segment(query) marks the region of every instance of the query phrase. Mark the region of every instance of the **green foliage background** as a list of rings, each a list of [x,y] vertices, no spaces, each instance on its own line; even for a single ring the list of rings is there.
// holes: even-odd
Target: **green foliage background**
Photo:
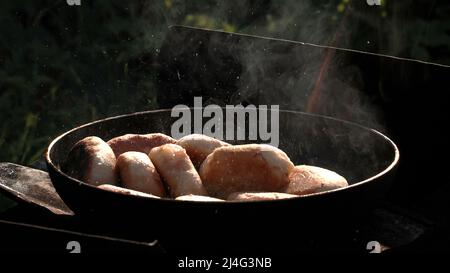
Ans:
[[[95,1],[81,0],[81,7],[68,6],[66,1],[38,0],[20,0],[16,1],[2,1],[0,9],[0,160],[31,165],[40,159],[50,140],[58,134],[79,124],[113,115],[158,108],[152,68],[168,26],[172,24],[180,24],[254,34],[316,43],[333,45],[445,63],[449,63],[450,27],[450,5],[432,1],[422,4],[409,0],[402,1],[384,0],[381,7],[370,7],[362,0],[316,1],[272,0],[252,1],[177,1],[173,0],[135,1]],[[334,41],[333,37],[337,31],[343,31],[342,40]],[[345,29],[338,28],[346,15],[347,21]]]

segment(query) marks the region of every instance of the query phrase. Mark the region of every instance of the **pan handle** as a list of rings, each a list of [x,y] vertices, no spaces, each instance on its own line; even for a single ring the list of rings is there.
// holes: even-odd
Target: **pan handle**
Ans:
[[[74,215],[74,213],[70,210],[57,193],[53,185],[47,172],[11,163],[0,163],[0,193],[3,193],[14,200],[20,202],[25,202],[32,205],[42,207],[57,215]]]

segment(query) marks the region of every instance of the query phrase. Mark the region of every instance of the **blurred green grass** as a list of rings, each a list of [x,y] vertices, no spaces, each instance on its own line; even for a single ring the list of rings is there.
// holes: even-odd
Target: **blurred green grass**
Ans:
[[[333,1],[255,1],[181,1],[169,0],[147,1],[83,1],[80,7],[69,7],[65,1],[38,1],[24,0],[20,1],[5,1],[1,3],[0,46],[0,160],[29,165],[40,159],[50,139],[75,125],[112,115],[157,108],[154,66],[154,60],[169,24],[183,24],[207,28],[256,34],[324,44],[329,43],[346,9],[351,9],[351,19],[359,24],[347,30],[339,46],[387,53],[413,55],[405,57],[420,57],[424,59],[434,60],[430,48],[448,48],[450,44],[450,19],[442,19],[449,11],[450,5],[439,9],[436,20],[428,21],[410,16],[415,12],[402,10],[410,2],[388,8],[392,1],[384,0],[380,8],[375,9],[360,1],[341,0]],[[389,35],[389,31],[396,31],[395,20],[402,22],[402,39]],[[367,42],[378,38],[378,47],[372,48]],[[390,17],[395,10],[405,13]],[[417,3],[413,8],[422,9]]]
[[[50,139],[59,133],[78,124],[109,115],[134,111],[138,109],[151,109],[156,107],[155,92],[153,86],[154,79],[146,65],[151,66],[151,54],[158,42],[156,38],[149,43],[149,35],[158,31],[152,31],[151,22],[145,23],[131,10],[135,7],[130,5],[128,12],[121,11],[111,3],[96,3],[81,10],[68,9],[63,2],[52,5],[50,1],[29,1],[25,6],[11,1],[2,5],[2,16],[0,47],[0,91],[0,127],[0,161],[8,161],[28,165],[39,159]],[[138,62],[141,55],[149,55],[150,59],[138,66],[130,66],[130,62]]]

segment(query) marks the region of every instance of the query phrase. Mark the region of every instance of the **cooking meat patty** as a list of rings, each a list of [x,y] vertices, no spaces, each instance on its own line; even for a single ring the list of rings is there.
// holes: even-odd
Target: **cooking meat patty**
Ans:
[[[150,151],[149,156],[163,180],[166,182],[170,190],[171,197],[175,198],[179,196],[192,194],[197,195],[208,195],[203,185],[199,175],[186,152],[186,150],[180,146],[175,144],[167,144],[154,148]]]
[[[165,197],[165,190],[159,175],[147,154],[130,151],[122,154],[118,157],[116,165],[119,172],[121,185],[129,189],[130,189],[162,197]]]
[[[193,201],[208,202],[222,202],[226,201],[221,199],[205,196],[194,195],[190,194],[191,195],[185,195],[175,198],[175,200]]]
[[[286,199],[291,198],[298,197],[298,195],[284,193],[276,192],[235,192],[237,193],[233,193],[228,196],[227,201],[258,201],[271,200]]]
[[[102,184],[104,185],[99,185],[98,188],[99,188],[113,192],[129,195],[136,196],[148,197],[155,198],[159,199],[160,197],[153,195],[145,193],[138,191],[133,190],[108,184]]]
[[[200,176],[206,189],[211,196],[224,199],[233,192],[273,192],[280,191],[289,184],[289,174],[294,167],[293,164],[285,153],[279,149],[269,145],[259,144],[248,144],[244,145],[228,146],[219,147],[205,159],[200,168]]]
[[[326,191],[348,186],[346,179],[335,172],[323,168],[312,166],[304,165],[300,165],[295,167],[289,175],[290,182],[285,191],[286,193],[293,194],[301,195],[320,192]]]
[[[229,146],[230,144],[214,138],[205,135],[199,134],[190,134],[178,140],[176,144],[184,148],[189,156],[195,167],[198,169],[207,156],[213,152],[216,148],[224,146]]]
[[[77,142],[70,150],[63,169],[70,176],[87,183],[95,185],[108,184],[118,184],[118,178],[116,168],[116,158],[110,146],[100,138],[93,136],[90,137],[87,137]]]
[[[153,133],[149,134],[127,134],[122,136],[116,137],[112,139],[107,142],[110,146],[114,152],[117,158],[123,153],[130,151],[135,151],[144,153],[148,154],[152,148],[160,146],[166,144],[171,143],[175,143],[176,140],[166,135],[159,133]]]

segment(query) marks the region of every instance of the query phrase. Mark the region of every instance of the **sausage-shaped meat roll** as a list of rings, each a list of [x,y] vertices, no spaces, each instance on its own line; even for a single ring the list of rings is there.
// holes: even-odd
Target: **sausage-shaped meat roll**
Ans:
[[[320,192],[326,191],[348,186],[348,183],[345,178],[334,172],[323,168],[312,166],[304,165],[300,165],[295,167],[289,175],[290,182],[285,191],[286,193],[293,194],[301,195]]]
[[[121,185],[126,188],[162,197],[165,197],[165,190],[158,173],[147,154],[139,152],[134,152],[126,152],[120,155],[117,159],[116,166],[119,172]]]
[[[171,197],[175,198],[179,196],[191,194],[198,195],[208,195],[203,185],[199,175],[192,163],[184,148],[175,144],[166,144],[152,149],[148,155],[159,173],[170,189],[170,193]]]
[[[179,139],[176,144],[184,148],[189,156],[195,167],[198,169],[207,156],[213,152],[216,148],[224,146],[229,146],[230,144],[214,138],[205,135],[199,134],[193,134],[185,136]]]
[[[153,198],[160,199],[160,197],[153,195],[134,190],[128,189],[121,187],[116,186],[107,184],[103,184],[98,186],[97,187],[105,190],[122,194],[136,196],[149,197]]]
[[[166,135],[159,133],[153,133],[151,134],[142,134],[144,135],[136,134],[127,134],[122,136],[116,137],[112,139],[107,142],[115,153],[116,157],[118,157],[123,153],[130,151],[135,151],[144,153],[148,154],[152,148],[160,146],[166,144],[171,143],[175,143],[176,140]]]
[[[215,149],[205,160],[202,164],[200,170],[200,174],[203,184],[208,192],[211,196],[224,199],[230,194],[236,192],[273,192],[280,191],[288,185],[289,181],[288,175],[294,166],[286,154],[282,151],[270,145],[258,144],[248,144],[246,145],[226,146]]]
[[[106,184],[117,184],[118,180],[117,172],[115,167],[116,163],[116,158],[112,150],[108,144],[98,137],[92,136],[91,137],[87,137],[77,142],[70,150],[64,166],[64,171],[70,176],[87,183],[95,185]]]
[[[228,196],[227,201],[260,201],[271,200],[286,199],[291,198],[298,197],[298,195],[284,193],[276,192],[235,192],[237,193],[233,193]]]
[[[205,196],[194,195],[190,194],[191,195],[185,195],[175,198],[175,200],[187,201],[191,201],[208,202],[222,202],[226,201],[221,199]]]

